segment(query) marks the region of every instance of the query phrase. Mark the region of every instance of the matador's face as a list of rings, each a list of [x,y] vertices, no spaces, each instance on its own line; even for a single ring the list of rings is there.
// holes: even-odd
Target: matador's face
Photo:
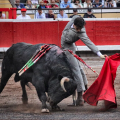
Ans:
[[[73,26],[77,32],[80,32],[81,30],[81,28],[79,28],[75,25],[73,25]]]

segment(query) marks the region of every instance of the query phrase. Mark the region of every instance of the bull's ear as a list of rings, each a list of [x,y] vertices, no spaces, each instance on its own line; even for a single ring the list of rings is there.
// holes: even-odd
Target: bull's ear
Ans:
[[[58,79],[59,81],[64,77],[62,75],[58,75]]]

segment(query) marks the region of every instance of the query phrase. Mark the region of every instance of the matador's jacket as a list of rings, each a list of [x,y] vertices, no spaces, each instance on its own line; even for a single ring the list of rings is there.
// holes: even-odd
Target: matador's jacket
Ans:
[[[81,17],[77,15],[75,15],[68,24],[67,24],[62,33],[61,41],[61,45],[63,50],[66,49],[72,50],[75,54],[76,49],[75,42],[79,40],[79,39],[82,40],[83,43],[88,47],[95,53],[97,54],[97,52],[99,52],[98,48],[96,47],[92,41],[90,41],[90,40],[86,33],[85,27],[82,28],[80,32],[78,32],[73,28],[70,27],[73,25],[74,21],[77,17]],[[66,54],[72,67],[73,72],[74,76],[75,81],[76,79],[77,85],[77,91],[80,92],[85,90],[85,85],[87,84],[87,80],[85,75],[81,67],[80,66],[79,62],[76,60],[77,59],[73,57],[72,54],[71,54],[67,51],[65,51]]]

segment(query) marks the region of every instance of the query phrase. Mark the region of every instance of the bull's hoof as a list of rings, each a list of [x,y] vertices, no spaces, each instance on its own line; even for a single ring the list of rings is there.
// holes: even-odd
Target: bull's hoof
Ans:
[[[49,110],[46,108],[45,108],[40,111],[43,113],[49,113]]]
[[[62,109],[57,105],[56,106],[52,106],[52,111],[64,111],[66,110]]]
[[[24,99],[22,98],[23,105],[24,104],[28,104],[28,99]]]

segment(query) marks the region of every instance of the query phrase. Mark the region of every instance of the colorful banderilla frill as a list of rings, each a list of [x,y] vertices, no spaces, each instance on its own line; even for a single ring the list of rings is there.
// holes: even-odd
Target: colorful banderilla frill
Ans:
[[[37,50],[36,51],[29,61],[18,71],[20,77],[28,68],[29,68],[34,64],[44,55],[46,55],[44,54],[52,48],[48,45],[44,45],[42,46],[41,47],[41,48]]]
[[[98,73],[85,63],[80,57],[73,53],[73,51],[69,50],[68,50],[72,55],[85,65],[95,73],[98,75],[100,75]]]

